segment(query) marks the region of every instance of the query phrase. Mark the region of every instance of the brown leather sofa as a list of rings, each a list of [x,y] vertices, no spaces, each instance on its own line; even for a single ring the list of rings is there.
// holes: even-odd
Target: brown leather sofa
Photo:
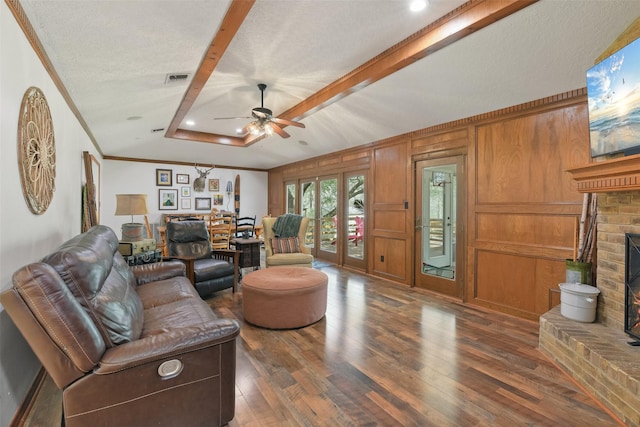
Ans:
[[[129,267],[117,250],[118,240],[114,232],[106,226],[97,226],[66,242],[50,255],[17,271],[13,277],[13,288],[0,295],[0,301],[58,387],[63,390],[64,420],[66,427],[87,426],[221,426],[233,419],[235,402],[235,339],[239,332],[239,325],[235,320],[216,317],[210,307],[199,296],[185,275],[185,265],[178,261],[165,262]]]

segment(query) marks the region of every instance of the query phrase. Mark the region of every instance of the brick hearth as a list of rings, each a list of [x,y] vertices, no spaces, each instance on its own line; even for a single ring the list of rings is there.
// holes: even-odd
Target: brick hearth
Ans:
[[[640,347],[632,347],[626,343],[631,340],[624,332],[624,293],[625,233],[640,233],[640,191],[598,193],[597,286],[601,292],[598,298],[597,318],[595,323],[580,323],[562,317],[559,305],[540,317],[539,348],[629,426],[640,426]]]

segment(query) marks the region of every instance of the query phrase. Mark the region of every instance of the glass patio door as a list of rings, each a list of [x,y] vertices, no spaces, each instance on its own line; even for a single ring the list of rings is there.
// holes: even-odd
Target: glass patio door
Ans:
[[[316,237],[316,189],[317,183],[315,179],[311,180],[304,180],[300,182],[300,215],[310,218],[305,240],[305,244],[311,249],[311,253],[317,258]]]
[[[344,210],[343,221],[340,228],[341,232],[344,257],[344,265],[364,270],[366,269],[366,255],[365,251],[366,225],[365,193],[366,187],[366,177],[365,172],[357,172],[350,174],[345,174],[344,179],[344,185],[345,189],[344,196]]]
[[[308,217],[310,221],[307,236],[307,246],[311,247],[314,257],[334,263],[337,263],[337,250],[339,243],[339,237],[337,232],[338,210],[338,178],[333,175],[312,180],[301,181],[301,214]]]

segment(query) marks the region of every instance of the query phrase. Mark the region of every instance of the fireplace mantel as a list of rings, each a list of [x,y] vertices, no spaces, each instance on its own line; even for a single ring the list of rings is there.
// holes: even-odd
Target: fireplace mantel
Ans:
[[[587,165],[566,170],[573,175],[572,176],[577,183],[579,192],[584,193],[611,192],[621,191],[640,190],[640,154],[636,155],[628,156],[597,162],[591,163]]]

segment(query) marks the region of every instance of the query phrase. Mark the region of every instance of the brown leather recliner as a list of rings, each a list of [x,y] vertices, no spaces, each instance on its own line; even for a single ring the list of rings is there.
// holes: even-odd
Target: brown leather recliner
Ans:
[[[58,387],[63,390],[64,421],[67,427],[88,426],[221,426],[233,419],[235,402],[235,339],[240,331],[236,320],[218,318],[196,292],[186,276],[184,264],[176,261],[129,267],[117,250],[118,240],[114,232],[106,226],[97,226],[65,243],[53,253],[38,262],[23,267],[13,275],[13,288],[0,294],[0,301]]]

